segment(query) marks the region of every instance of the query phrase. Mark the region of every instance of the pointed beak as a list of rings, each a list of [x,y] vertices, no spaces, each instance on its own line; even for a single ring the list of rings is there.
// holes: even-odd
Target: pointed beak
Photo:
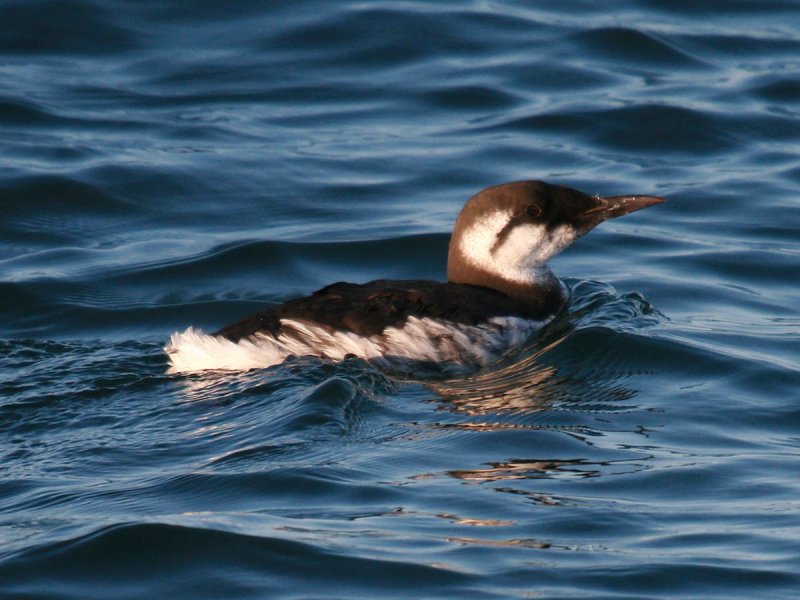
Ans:
[[[597,198],[598,205],[590,210],[589,213],[596,213],[602,220],[619,217],[641,209],[665,202],[665,198],[655,196],[639,195],[629,195],[625,196],[613,196]]]

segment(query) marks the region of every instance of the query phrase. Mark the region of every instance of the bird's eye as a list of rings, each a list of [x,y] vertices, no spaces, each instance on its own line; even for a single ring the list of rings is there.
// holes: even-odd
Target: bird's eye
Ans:
[[[536,204],[531,204],[527,206],[526,213],[529,217],[535,218],[541,215],[542,211],[541,207]]]

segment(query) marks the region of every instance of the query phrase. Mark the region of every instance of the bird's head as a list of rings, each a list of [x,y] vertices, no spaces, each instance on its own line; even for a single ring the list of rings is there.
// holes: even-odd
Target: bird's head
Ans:
[[[565,249],[577,239],[607,219],[618,217],[665,201],[660,196],[634,195],[600,197],[591,196],[571,188],[539,181],[522,181],[494,186],[483,190],[468,200],[457,218],[450,243],[448,262],[448,281],[486,286],[486,278],[507,280],[522,285],[536,281],[537,272],[547,271],[547,261]]]

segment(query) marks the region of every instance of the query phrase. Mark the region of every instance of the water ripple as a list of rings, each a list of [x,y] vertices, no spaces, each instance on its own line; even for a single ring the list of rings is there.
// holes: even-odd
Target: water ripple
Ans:
[[[69,598],[144,597],[615,597],[794,598],[800,586],[796,463],[800,438],[797,289],[800,99],[796,2],[780,0],[630,0],[617,5],[498,2],[169,2],[10,0],[0,4],[0,515],[0,596]],[[357,359],[336,363],[301,356],[266,370],[168,376],[162,345],[171,332],[193,324],[208,330],[338,280],[444,277],[452,220],[466,198],[492,183],[540,177],[597,194],[658,193],[671,201],[655,209],[603,224],[552,262],[571,291],[569,306],[523,349],[467,379],[422,382],[393,379]]]

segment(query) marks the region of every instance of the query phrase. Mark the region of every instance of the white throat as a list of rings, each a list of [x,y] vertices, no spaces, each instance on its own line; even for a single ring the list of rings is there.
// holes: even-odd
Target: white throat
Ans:
[[[464,230],[458,245],[460,251],[470,264],[482,271],[494,274],[506,280],[523,284],[540,284],[555,278],[547,265],[547,261],[567,247],[578,237],[574,228],[563,224],[549,230],[545,224],[525,222],[512,225],[513,214],[509,211],[494,211],[477,220]]]

